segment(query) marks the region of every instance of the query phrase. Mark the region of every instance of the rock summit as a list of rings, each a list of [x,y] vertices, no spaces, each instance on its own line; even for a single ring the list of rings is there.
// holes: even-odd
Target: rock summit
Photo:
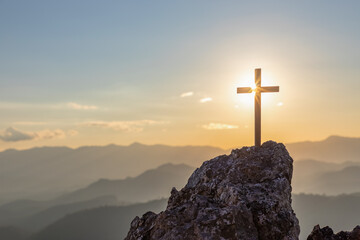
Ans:
[[[137,217],[132,221],[126,240],[152,239],[156,240],[165,239],[173,240],[180,239],[192,240],[199,239],[232,239],[255,240],[297,240],[300,230],[298,221],[291,206],[291,181],[293,169],[293,161],[283,144],[269,141],[258,147],[245,147],[233,150],[230,155],[222,155],[205,162],[192,174],[184,188],[179,191],[173,187],[166,210],[157,214],[150,212],[145,213],[141,218]]]

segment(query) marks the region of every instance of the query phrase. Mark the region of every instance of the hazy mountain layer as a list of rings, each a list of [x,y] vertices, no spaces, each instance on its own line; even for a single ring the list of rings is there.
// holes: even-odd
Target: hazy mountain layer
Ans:
[[[107,197],[87,200],[87,198],[93,198],[113,192],[119,199],[123,196],[131,195],[131,187],[137,188],[136,194],[144,191],[145,198],[138,195],[133,195],[132,198],[139,197],[138,201],[142,201],[147,198],[151,198],[151,191],[154,191],[153,198],[157,198],[159,192],[169,194],[169,190],[173,186],[183,186],[191,172],[191,167],[181,165],[179,166],[167,164],[156,169],[147,171],[135,178],[131,178],[123,180],[101,180],[92,184],[87,187],[51,201],[17,201],[4,205],[0,207],[0,226],[7,226],[12,224],[24,228],[34,230],[53,223],[63,217],[67,219],[72,215],[66,217],[64,216],[70,213],[89,208],[110,204],[114,204],[114,197]],[[335,197],[331,197],[315,195],[293,195],[293,206],[298,216],[303,234],[309,234],[315,224],[319,223],[323,226],[327,224],[331,225],[335,230],[344,230],[353,228],[353,225],[360,223],[358,208],[357,206],[360,201],[360,194],[352,194]],[[299,161],[295,162],[294,173],[294,190],[296,190],[296,181],[300,183],[308,181],[309,186],[313,186],[315,180],[308,180],[314,177],[318,177],[323,180],[323,186],[326,187],[326,182],[336,182],[338,178],[341,178],[337,181],[345,185],[337,187],[340,189],[349,186],[353,186],[353,190],[359,187],[359,183],[351,185],[346,177],[341,175],[344,174],[357,180],[359,175],[356,173],[357,167],[349,167],[351,163],[339,164],[318,162],[320,161],[308,160],[310,161]],[[24,237],[24,231],[17,228],[5,228],[0,228],[0,234],[13,234]],[[81,221],[72,223],[76,229],[77,224],[86,224],[86,226],[92,226],[86,218]],[[112,215],[105,218],[111,221],[123,216],[112,216],[113,211],[109,210],[106,214]],[[69,227],[66,223],[66,221],[60,221],[61,225],[55,224],[56,228]],[[88,231],[97,231],[95,227],[90,227],[84,232],[88,235]],[[124,182],[131,185],[124,187]],[[129,221],[135,216],[128,216]],[[104,226],[105,231],[111,231]],[[126,232],[129,226],[127,222]],[[70,232],[68,229],[61,230]],[[146,211],[145,206],[142,213]],[[85,199],[87,201],[78,202]],[[47,233],[52,233],[48,229]],[[169,176],[173,176],[172,180]]]
[[[302,160],[294,162],[294,169],[292,185],[294,193],[314,193],[332,195],[336,195],[346,193],[360,192],[360,163],[353,162],[339,163],[331,163],[312,160]]]
[[[75,149],[64,147],[45,147],[19,151],[15,150],[7,150],[0,153],[0,204],[13,200],[26,198],[38,200],[50,199],[65,193],[76,190],[100,179],[122,179],[129,176],[135,176],[145,171],[170,162],[175,164],[184,163],[190,166],[197,167],[204,161],[221,154],[227,153],[230,151],[212,147],[197,147],[193,146],[175,147],[160,145],[149,146],[136,143],[129,146],[122,146],[112,145],[96,147],[82,147]],[[345,162],[360,162],[360,138],[349,138],[332,136],[323,141],[294,143],[286,145],[291,155],[295,160],[304,159],[314,159],[321,161],[338,163]]]
[[[104,196],[89,200],[77,202],[64,204],[60,204],[56,205],[56,201],[52,202],[22,201],[16,202],[2,206],[0,210],[0,226],[7,226],[12,225],[24,229],[28,230],[31,232],[38,230],[68,214],[77,211],[85,209],[108,205],[117,205],[118,203],[115,197],[111,196]]]
[[[50,225],[33,236],[30,240],[77,240],[81,239],[92,240],[115,240],[124,239],[129,229],[131,220],[136,216],[144,213],[150,211],[158,212],[164,209],[166,205],[166,199],[158,200],[142,204],[138,204],[124,207],[103,207],[77,212],[69,215]]]
[[[53,198],[47,201],[19,200],[0,206],[0,226],[13,225],[32,230],[38,229],[54,222],[71,212],[104,205],[143,202],[168,196],[172,185],[181,188],[194,168],[184,165],[176,165],[167,164],[157,169],[153,168],[167,162],[176,163],[181,163],[185,162],[192,166],[200,165],[202,161],[226,152],[220,149],[209,147],[171,147],[159,145],[149,146],[134,144],[126,147],[112,145],[103,147],[85,147],[77,149],[58,147],[37,148],[23,151],[8,150],[0,153],[0,202],[26,197],[36,199],[42,197]],[[303,160],[294,162],[293,192],[319,193],[332,194],[360,192],[360,162],[358,158],[360,149],[359,139],[331,137],[321,142],[309,142],[290,144],[287,147],[295,159],[302,159],[308,156],[314,159],[322,160]],[[323,216],[327,222],[326,214],[329,209],[338,207],[332,199],[327,207],[322,208],[321,202],[317,196],[299,195],[308,197],[300,200],[294,200],[294,204],[310,199],[308,204],[312,207],[310,202],[317,202],[319,211],[323,208],[323,212],[317,212],[317,216]],[[297,212],[301,221],[305,219],[311,229],[319,221],[314,222],[307,216],[316,212],[314,208],[302,217],[301,213],[306,206],[294,205],[301,208]],[[14,237],[24,237],[25,232],[16,228],[4,228],[0,228],[0,234],[15,234]],[[339,220],[334,220],[340,227],[333,226],[335,230],[354,228],[354,218],[350,216],[348,228]],[[353,207],[352,203],[345,203],[350,196],[340,196],[337,201]],[[133,176],[148,169],[153,169],[145,172],[137,177],[125,178],[125,176]],[[340,160],[349,161],[341,164]],[[348,210],[349,216],[353,213]],[[330,162],[324,162],[327,158]],[[305,225],[301,223],[303,230]],[[360,197],[355,195],[351,197]],[[326,196],[324,200],[328,201]],[[355,202],[360,200],[356,198]]]
[[[180,188],[186,184],[187,180],[194,170],[194,168],[184,164],[170,164],[170,163],[161,166],[155,169],[145,171],[145,172],[138,176],[133,178],[128,178],[121,180],[112,180],[102,179],[92,184],[87,187],[65,195],[57,199],[59,201],[64,201],[68,202],[81,201],[95,198],[96,197],[107,195],[112,195],[116,196],[119,202],[124,203],[146,202],[154,199],[158,199],[168,197],[172,188],[173,187]]]
[[[0,239],[3,240],[28,240],[30,237],[30,233],[27,232],[21,229],[10,226],[6,226],[4,227],[0,227]]]
[[[184,163],[194,167],[199,166],[202,162],[225,152],[224,150],[212,147],[194,147],[190,146],[180,147],[175,147],[160,145],[147,146],[140,144],[133,144],[129,146],[120,146],[112,145],[100,147],[83,147],[76,149],[72,149],[64,147],[52,147],[36,148],[22,151],[8,150],[0,153],[0,203],[23,198],[38,199],[49,199],[59,195],[65,192],[76,190],[100,179],[122,179],[129,176],[135,176],[149,169],[155,168],[163,164],[170,162],[174,164]]]
[[[37,231],[56,221],[61,218],[67,215],[81,210],[93,208],[103,206],[113,206],[118,204],[116,198],[112,196],[103,196],[91,200],[60,205],[54,206],[25,218],[19,221],[17,225],[21,228],[32,232]]]
[[[357,194],[333,196],[309,195],[299,194],[301,195],[293,195],[293,207],[300,222],[301,231],[300,238],[305,239],[309,235],[315,225],[320,224],[320,226],[329,226],[336,232],[343,230],[351,230],[360,223],[360,210],[359,206],[360,200],[360,193],[355,193]]]
[[[136,216],[140,216],[148,211],[153,211],[158,212],[165,209],[167,201],[164,199],[143,204],[139,204],[123,207],[104,207],[81,211],[66,216],[37,233],[31,240],[64,240],[62,239],[71,240],[79,239],[94,240],[102,239],[109,240],[114,240],[123,239],[130,228],[130,222]],[[356,225],[360,223],[360,209],[358,205],[360,201],[360,194],[342,195],[334,197],[315,195],[292,195],[293,201],[293,207],[298,218],[299,218],[301,230],[300,239],[305,240],[312,230],[313,227],[317,224],[324,226],[328,225],[336,231],[343,230],[350,230]]]
[[[32,231],[37,230],[47,225],[72,212],[95,207],[107,205],[121,205],[127,203],[147,202],[148,201],[168,197],[172,187],[182,188],[195,168],[182,164],[175,165],[173,164],[165,164],[155,169],[149,170],[134,178],[129,178],[122,180],[100,180],[83,189],[78,190],[58,198],[47,201],[19,200],[0,206],[0,225],[14,225]]]
[[[351,138],[336,136],[331,136],[326,139],[322,141],[312,142],[308,141],[304,142],[286,144],[287,149],[294,160],[307,159],[315,159],[321,161],[338,163],[349,162],[360,162],[360,138]]]

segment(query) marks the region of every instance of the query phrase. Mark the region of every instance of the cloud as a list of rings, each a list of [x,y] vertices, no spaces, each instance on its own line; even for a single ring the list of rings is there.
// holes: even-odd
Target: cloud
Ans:
[[[120,131],[133,132],[139,132],[143,131],[144,127],[152,125],[156,125],[167,124],[168,122],[161,121],[147,120],[139,120],[137,121],[112,121],[108,122],[104,121],[94,121],[86,122],[82,124],[81,125],[89,127],[95,127],[110,128],[114,130]]]
[[[211,97],[208,97],[200,99],[200,103],[204,103],[209,102],[213,100]]]
[[[37,136],[32,133],[30,133],[22,132],[12,127],[8,127],[3,133],[0,133],[0,139],[5,142],[15,142],[20,141],[31,140],[35,138]]]
[[[192,96],[195,94],[192,92],[187,92],[183,93],[179,96],[183,98]]]
[[[236,125],[232,125],[220,123],[208,123],[210,124],[202,125],[202,127],[208,130],[216,130],[231,129],[235,129],[240,128]]]
[[[69,108],[77,110],[97,110],[98,108],[97,106],[91,105],[83,105],[73,102],[69,102],[67,105]]]
[[[62,130],[61,129],[57,129],[55,130],[45,130],[34,133],[38,139],[49,139],[60,138],[64,138],[66,137],[66,133]]]
[[[64,138],[68,135],[73,136],[77,134],[77,131],[73,130],[69,130],[66,134],[63,130],[59,129],[51,130],[45,130],[34,132],[26,132],[16,129],[12,127],[8,127],[4,132],[0,133],[0,140],[4,141],[5,142],[14,142],[30,140],[46,140],[53,139]]]

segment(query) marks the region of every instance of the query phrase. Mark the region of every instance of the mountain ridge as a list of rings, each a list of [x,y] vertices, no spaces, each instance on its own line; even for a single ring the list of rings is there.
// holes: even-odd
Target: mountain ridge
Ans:
[[[86,145],[77,147],[61,146],[37,146],[29,148],[23,149],[10,148],[6,149],[0,151],[0,154],[6,152],[14,152],[25,151],[35,149],[59,148],[74,150],[77,150],[85,148],[92,148],[115,147],[134,147],[143,146],[152,147],[156,146],[177,147],[207,147],[220,149],[226,151],[227,151],[240,147],[225,148],[217,146],[209,145],[171,145],[160,143],[151,144],[147,144],[135,141],[127,145],[124,145],[112,143],[107,144],[103,145]],[[360,137],[350,137],[338,135],[331,135],[321,140],[311,140],[299,141],[284,143],[286,145],[314,143],[325,142],[335,142],[341,140],[356,140],[360,141]]]
[[[149,169],[155,168],[163,164],[170,162],[177,164],[183,163],[195,167],[199,165],[204,161],[217,155],[223,154],[223,150],[218,148],[204,147],[171,147],[163,145],[145,146],[147,145],[134,145],[130,147],[112,145],[105,147],[82,147],[74,150],[69,148],[57,147],[52,147],[38,148],[21,151],[9,151],[0,153],[0,175],[2,179],[0,183],[0,204],[6,202],[22,198],[31,198],[37,200],[46,200],[70,191],[85,187],[90,183],[102,178],[111,179],[120,179],[132,176],[136,176]]]
[[[47,200],[84,187],[100,179],[120,179],[136,176],[149,169],[155,168],[163,164],[170,162],[177,164],[183,163],[198,168],[202,162],[215,156],[224,154],[231,151],[215,147],[207,146],[169,146],[161,144],[148,145],[136,142],[126,146],[111,144],[104,146],[83,146],[74,149],[62,146],[56,147],[39,147],[26,150],[9,150],[0,152],[0,175],[2,179],[0,183],[0,204],[17,199],[28,198],[39,200]],[[286,145],[296,164],[299,160],[312,158],[322,162],[349,162],[360,163],[360,138],[352,138],[336,136],[329,136],[326,140],[314,142],[291,143]]]

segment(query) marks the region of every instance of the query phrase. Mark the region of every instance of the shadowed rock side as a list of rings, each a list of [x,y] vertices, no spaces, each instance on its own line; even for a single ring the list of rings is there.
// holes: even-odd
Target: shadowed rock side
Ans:
[[[334,234],[333,230],[329,227],[320,228],[320,226],[316,225],[311,233],[308,237],[307,240],[360,240],[360,226],[356,226],[351,232],[348,232],[342,231],[336,234]]]
[[[137,217],[132,221],[130,230],[125,240],[146,239],[224,239],[269,240],[297,240],[300,231],[298,221],[291,206],[291,182],[293,167],[293,162],[284,145],[270,141],[265,143],[260,147],[244,147],[240,149],[233,150],[230,155],[222,155],[203,163],[201,167],[195,171],[189,179],[187,184],[182,190],[178,191],[173,187],[166,210],[158,214],[147,212],[141,218]]]

